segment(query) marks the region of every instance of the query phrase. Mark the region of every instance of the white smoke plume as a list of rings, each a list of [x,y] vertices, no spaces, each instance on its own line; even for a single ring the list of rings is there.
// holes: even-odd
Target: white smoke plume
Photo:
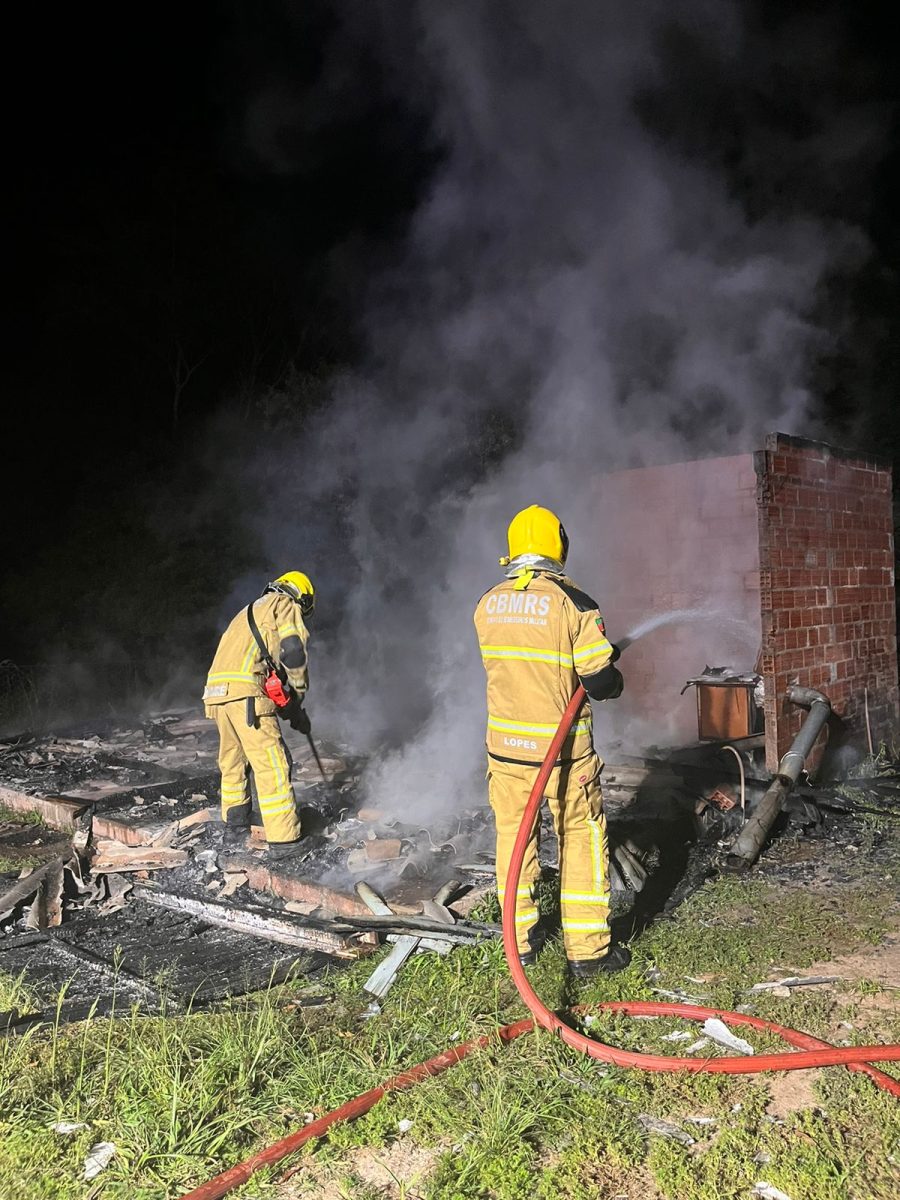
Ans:
[[[674,19],[721,70],[737,69],[748,47],[738,8],[722,0],[604,5],[586,0],[431,0],[410,4],[368,2],[349,7],[345,36],[375,45],[405,100],[430,111],[434,138],[443,153],[397,261],[372,278],[361,301],[368,354],[363,367],[334,381],[332,403],[309,427],[273,480],[277,503],[263,521],[271,563],[308,570],[320,585],[321,607],[342,613],[338,630],[313,642],[310,708],[317,727],[372,754],[367,786],[374,802],[418,814],[483,798],[484,679],[470,617],[478,598],[497,578],[508,519],[534,501],[559,511],[571,536],[571,575],[603,603],[605,563],[598,554],[597,477],[617,468],[758,448],[767,429],[811,433],[815,408],[805,381],[827,335],[813,315],[822,278],[861,246],[852,230],[802,214],[750,215],[722,171],[678,150],[641,117],[641,97],[654,93],[690,106],[691,79],[673,80],[660,48]]]

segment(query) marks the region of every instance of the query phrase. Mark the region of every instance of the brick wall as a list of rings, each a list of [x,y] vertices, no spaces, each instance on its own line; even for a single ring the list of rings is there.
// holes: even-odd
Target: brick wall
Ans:
[[[753,671],[760,649],[757,501],[753,456],[748,454],[621,471],[600,477],[593,483],[592,508],[597,513],[596,558],[574,543],[570,567],[579,584],[598,598],[611,638],[621,637],[647,618],[673,610],[702,608],[707,616],[660,627],[630,648],[621,663],[627,687],[620,701],[596,707],[598,749],[618,738],[629,748],[691,744],[698,738],[695,691],[679,695],[686,679],[701,672],[706,664]]]
[[[771,434],[755,460],[759,522],[760,597],[766,704],[766,759],[772,771],[802,723],[803,713],[784,702],[785,689],[793,682],[823,691],[844,723],[844,731],[865,746],[865,688],[874,742],[895,734],[898,714],[898,694],[891,472],[889,466],[870,457],[779,434]],[[825,738],[816,751],[820,758]]]

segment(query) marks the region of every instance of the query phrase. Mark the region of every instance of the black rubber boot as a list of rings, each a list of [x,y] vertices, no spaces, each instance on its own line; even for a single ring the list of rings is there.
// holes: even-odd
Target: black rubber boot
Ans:
[[[274,865],[283,863],[298,856],[302,851],[306,851],[309,847],[308,842],[298,839],[290,842],[278,843],[268,843],[266,857],[268,863]]]
[[[623,970],[630,964],[632,956],[630,951],[626,946],[619,944],[612,944],[605,955],[598,958],[586,960],[568,960],[568,970],[576,979],[587,979],[601,973],[613,973]]]
[[[534,965],[545,944],[546,938],[546,934],[541,929],[532,929],[529,934],[529,950],[525,953],[519,955],[520,964],[524,967]]]
[[[247,849],[250,832],[250,824],[226,823],[224,827],[222,849],[227,852],[236,851]]]

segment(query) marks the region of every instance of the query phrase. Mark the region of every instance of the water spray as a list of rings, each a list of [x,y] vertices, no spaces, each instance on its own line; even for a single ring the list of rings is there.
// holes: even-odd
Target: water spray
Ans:
[[[691,609],[672,610],[646,619],[616,643],[620,651],[624,651],[643,637],[657,629],[676,622],[707,619],[721,615],[707,608],[695,608]]]

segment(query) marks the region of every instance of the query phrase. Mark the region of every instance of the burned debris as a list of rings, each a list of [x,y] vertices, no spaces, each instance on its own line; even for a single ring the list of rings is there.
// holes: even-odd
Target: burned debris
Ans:
[[[61,985],[68,985],[60,1017],[65,1020],[136,1003],[150,1011],[185,1008],[260,988],[290,973],[312,974],[325,965],[372,954],[384,937],[430,952],[498,936],[498,927],[464,919],[485,888],[449,880],[450,864],[458,854],[476,858],[486,823],[482,813],[442,831],[410,827],[360,806],[355,794],[360,763],[333,750],[296,764],[294,780],[309,845],[304,854],[279,871],[264,864],[262,830],[253,826],[247,851],[223,854],[211,726],[191,715],[170,713],[152,719],[141,729],[105,729],[88,737],[32,737],[13,739],[0,747],[1,802],[14,814],[33,814],[58,831],[46,840],[48,860],[0,875],[0,964],[7,973],[24,975],[51,1008]],[[8,1013],[0,1017],[7,1032],[29,1027],[43,1015]],[[363,872],[389,899],[389,904],[361,880]],[[463,896],[458,912],[442,903]],[[9,822],[8,831],[37,829]],[[360,874],[354,855],[367,864]]]
[[[13,849],[24,829],[42,860],[16,872],[14,851],[0,880],[0,964],[6,973],[25,976],[47,1005],[47,1012],[2,1014],[0,1022],[11,1033],[48,1017],[60,987],[67,986],[58,1019],[66,1021],[138,1005],[149,1012],[186,1009],[266,986],[291,974],[314,975],[323,967],[371,954],[385,939],[393,946],[363,987],[377,1001],[384,998],[404,962],[414,953],[439,953],[500,935],[498,926],[469,919],[473,907],[495,887],[490,814],[477,807],[421,827],[360,802],[361,761],[333,746],[322,758],[330,782],[325,783],[310,757],[297,761],[294,778],[309,848],[287,865],[265,865],[262,832],[253,828],[247,850],[223,854],[210,725],[186,713],[171,713],[153,718],[141,729],[108,729],[86,736],[16,738],[0,747],[0,801],[14,814],[35,813],[43,825],[5,825]],[[615,906],[637,927],[662,907],[671,909],[719,868],[769,790],[769,778],[745,748],[736,761],[717,744],[702,744],[657,758],[616,755],[602,773],[611,840],[610,877]],[[883,775],[845,785],[798,785],[778,819],[793,834],[850,839],[864,814],[890,817],[900,777],[886,770]],[[556,864],[555,834],[546,814],[541,835],[544,867],[552,873]],[[777,854],[762,861],[764,870],[778,869]]]

